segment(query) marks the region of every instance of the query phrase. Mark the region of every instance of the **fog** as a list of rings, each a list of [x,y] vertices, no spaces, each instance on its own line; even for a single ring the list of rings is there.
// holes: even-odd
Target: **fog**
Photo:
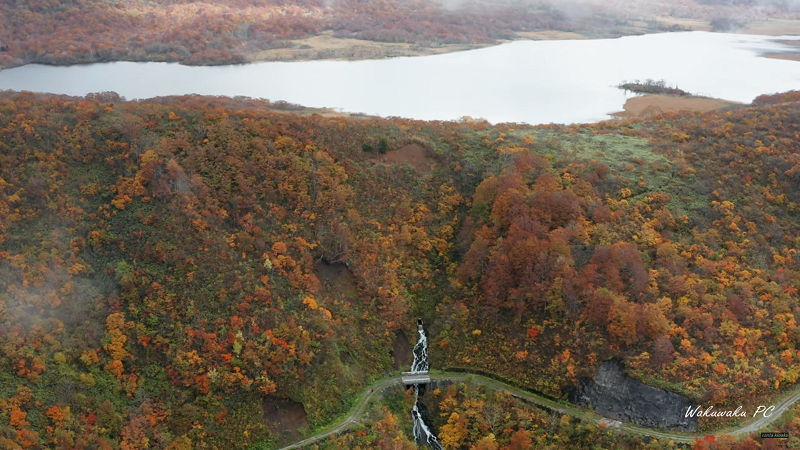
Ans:
[[[689,0],[678,2],[671,0],[443,0],[436,3],[447,9],[453,10],[468,6],[487,5],[524,6],[556,9],[572,19],[579,20],[598,14],[612,14],[619,17],[654,18],[669,16],[677,18],[703,18],[708,19],[722,16],[743,19],[796,18],[800,10],[800,0]]]

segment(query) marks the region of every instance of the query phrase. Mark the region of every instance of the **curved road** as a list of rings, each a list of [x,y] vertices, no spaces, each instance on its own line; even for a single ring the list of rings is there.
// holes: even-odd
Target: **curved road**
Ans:
[[[695,440],[700,439],[710,434],[696,434],[652,429],[628,423],[623,423],[601,416],[595,412],[559,403],[535,394],[532,394],[499,381],[480,375],[464,373],[440,373],[430,375],[431,379],[437,381],[470,381],[498,390],[504,390],[509,392],[514,396],[546,408],[575,417],[587,422],[614,424],[615,428],[634,434],[662,439],[668,439],[677,442],[690,443]],[[402,383],[401,377],[397,376],[385,380],[375,385],[371,386],[372,390],[366,393],[342,422],[334,427],[298,442],[284,447],[278,450],[288,450],[297,449],[343,431],[359,421],[366,407],[374,396],[378,395],[390,387],[396,386]],[[762,417],[746,424],[737,427],[720,430],[713,434],[717,436],[727,434],[735,436],[744,435],[766,427],[778,418],[790,407],[800,399],[800,386],[779,403],[775,405],[775,409],[769,417]]]

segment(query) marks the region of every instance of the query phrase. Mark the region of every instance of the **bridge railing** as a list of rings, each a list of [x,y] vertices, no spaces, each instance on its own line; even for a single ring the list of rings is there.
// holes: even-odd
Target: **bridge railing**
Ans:
[[[423,372],[403,372],[401,373],[403,384],[408,385],[425,384],[429,384],[431,381],[430,377],[427,371]]]

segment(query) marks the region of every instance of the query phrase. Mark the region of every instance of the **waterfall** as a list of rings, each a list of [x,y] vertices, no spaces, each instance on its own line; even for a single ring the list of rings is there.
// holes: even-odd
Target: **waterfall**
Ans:
[[[443,450],[443,448],[437,437],[433,434],[428,426],[425,422],[424,418],[419,409],[419,387],[415,385],[415,394],[416,398],[412,413],[413,428],[412,432],[416,442],[418,443],[425,442],[434,450]]]
[[[422,320],[418,318],[418,339],[416,344],[413,349],[413,359],[411,371],[416,373],[423,372],[427,372],[429,368],[427,338],[422,325]]]
[[[432,432],[426,423],[422,413],[421,414],[419,400],[420,386],[415,384],[415,403],[411,412],[413,424],[413,435],[418,445],[424,442],[434,450],[444,450],[438,439]],[[418,339],[413,351],[413,360],[411,370],[413,373],[428,372],[429,368],[427,339],[423,327],[422,320],[418,318]]]

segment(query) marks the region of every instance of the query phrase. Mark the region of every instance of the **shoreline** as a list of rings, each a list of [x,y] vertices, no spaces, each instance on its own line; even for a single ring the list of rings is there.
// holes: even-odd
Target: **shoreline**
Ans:
[[[722,99],[690,95],[686,96],[680,96],[661,94],[646,94],[627,99],[624,105],[622,111],[615,112],[610,114],[613,118],[619,119],[646,118],[668,112],[690,111],[691,112],[702,112],[721,109],[732,106],[745,106],[745,104]]]
[[[761,56],[769,59],[775,59],[791,61],[800,61],[800,53],[768,53]]]
[[[515,32],[513,37],[489,43],[471,44],[443,44],[439,46],[426,46],[415,44],[373,41],[349,38],[338,38],[333,36],[333,31],[327,30],[315,36],[292,40],[293,47],[266,50],[245,56],[249,63],[275,62],[326,61],[353,61],[437,55],[492,47],[516,41],[591,40],[608,39],[675,32],[705,31],[719,33],[779,36],[800,35],[800,20],[786,20],[780,19],[755,21],[746,25],[741,30],[715,31],[708,20],[672,18],[660,18],[655,21],[657,28],[643,19],[632,19],[626,24],[618,27],[581,32],[564,30],[540,30]]]
[[[792,47],[796,48],[798,50],[792,51],[773,52],[762,54],[761,56],[766,58],[775,59],[794,61],[800,61],[800,40],[777,40],[776,42]]]
[[[31,64],[39,64],[57,66],[68,66],[109,62],[165,62],[191,66],[210,67],[224,65],[248,64],[268,62],[335,61],[354,61],[437,55],[487,48],[517,41],[533,40],[538,41],[566,40],[616,39],[622,37],[677,32],[700,31],[771,36],[781,36],[800,35],[800,20],[785,20],[781,19],[754,21],[737,30],[723,31],[714,31],[708,20],[670,18],[660,18],[654,22],[641,19],[633,19],[617,27],[580,32],[563,30],[516,31],[513,37],[485,43],[427,45],[393,42],[383,42],[360,39],[335,37],[332,30],[323,31],[319,35],[284,41],[291,44],[289,47],[264,50],[240,55],[245,60],[239,63],[211,62],[204,64],[188,64],[184,61],[166,61],[155,58],[134,60],[122,58],[108,61],[83,61],[67,64],[58,64],[38,62],[29,62],[4,67],[0,65],[0,71]],[[762,55],[769,58],[800,60],[795,53],[778,52]]]

